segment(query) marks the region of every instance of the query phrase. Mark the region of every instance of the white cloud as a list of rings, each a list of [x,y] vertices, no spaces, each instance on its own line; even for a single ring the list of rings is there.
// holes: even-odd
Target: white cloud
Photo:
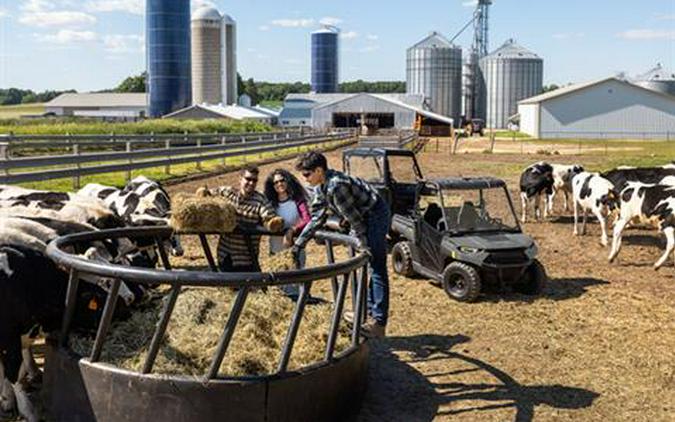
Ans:
[[[314,25],[315,23],[314,19],[279,19],[271,21],[271,25],[287,28],[293,28],[310,27]]]
[[[144,15],[145,1],[141,0],[90,0],[85,3],[85,10],[92,12],[124,12],[139,15]]]
[[[553,38],[559,40],[573,39],[577,39],[585,37],[585,34],[582,32],[579,32],[575,33],[559,33],[553,34]]]
[[[271,28],[267,25],[262,25],[257,28],[261,31],[269,31],[270,29]]]
[[[43,12],[49,10],[54,10],[55,6],[54,2],[46,0],[25,0],[23,4],[21,5],[20,9],[26,13],[30,13]]]
[[[347,40],[354,39],[358,38],[359,34],[355,31],[350,31],[342,33],[341,33],[340,37]]]
[[[141,52],[143,50],[144,42],[144,37],[139,35],[128,35],[112,34],[103,36],[103,44],[106,51],[110,53],[117,54]]]
[[[336,26],[343,22],[343,20],[339,18],[335,17],[324,17],[319,20],[319,24]]]
[[[675,30],[665,30],[643,29],[632,29],[617,34],[618,37],[628,40],[675,40]]]
[[[61,45],[70,44],[81,42],[89,42],[96,41],[98,38],[97,34],[91,31],[78,31],[63,29],[54,34],[34,34],[38,41],[53,44],[57,44]]]
[[[207,0],[192,0],[191,5],[191,10],[195,10],[201,7],[207,6],[216,8],[217,10],[217,6],[213,1]]]
[[[462,6],[467,7],[474,7],[478,4],[478,0],[467,0],[469,1],[464,1],[462,2]]]
[[[377,50],[379,50],[380,46],[378,45],[370,45],[372,46],[367,46],[358,50],[361,53],[366,53],[373,52]]]
[[[369,34],[366,37],[366,39],[371,41],[375,41],[379,39],[379,35]]]
[[[0,8],[0,18],[2,18],[9,17],[9,13],[6,9],[2,8]]]
[[[19,22],[26,25],[39,27],[60,26],[79,26],[92,24],[96,23],[96,18],[89,14],[81,12],[71,11],[44,11],[42,12],[37,12],[25,13],[19,18]]]

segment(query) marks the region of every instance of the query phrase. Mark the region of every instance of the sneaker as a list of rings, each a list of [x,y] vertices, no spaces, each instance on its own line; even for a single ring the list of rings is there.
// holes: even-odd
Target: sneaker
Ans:
[[[378,322],[372,318],[368,318],[366,322],[361,325],[361,329],[364,336],[368,338],[381,338],[385,337],[386,333],[386,327]]]
[[[345,311],[343,314],[343,319],[349,324],[353,324],[355,315],[353,311]]]

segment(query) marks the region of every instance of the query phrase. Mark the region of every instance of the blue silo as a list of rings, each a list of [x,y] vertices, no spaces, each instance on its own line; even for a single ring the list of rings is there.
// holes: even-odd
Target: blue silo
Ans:
[[[311,64],[311,87],[313,92],[320,93],[333,93],[338,92],[339,74],[339,46],[338,41],[339,33],[337,28],[329,27],[325,27],[316,31],[311,34],[311,51],[312,55]]]
[[[160,117],[171,112],[188,106],[191,102],[190,5],[190,0],[146,0],[146,39],[148,74],[149,104],[149,117]]]

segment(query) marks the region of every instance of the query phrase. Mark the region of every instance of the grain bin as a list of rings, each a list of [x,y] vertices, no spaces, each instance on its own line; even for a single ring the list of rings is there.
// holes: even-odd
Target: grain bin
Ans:
[[[238,96],[237,79],[237,53],[236,49],[237,41],[237,30],[236,23],[233,18],[226,14],[223,14],[222,23],[222,32],[223,60],[222,74],[223,92],[222,90],[223,103],[230,105],[236,104]]]
[[[454,118],[455,122],[459,122],[461,111],[462,55],[461,49],[451,43],[438,32],[432,32],[431,34],[407,50],[406,77],[407,81],[406,85],[408,94],[423,94],[429,107],[433,112]]]
[[[480,60],[480,68],[483,84],[483,89],[486,106],[486,124],[488,128],[505,128],[509,117],[517,113],[517,105],[518,101],[540,94],[543,87],[543,60],[534,53],[517,44],[513,39],[509,39],[503,45],[493,52]]]
[[[171,112],[188,106],[191,100],[190,31],[190,0],[146,0],[146,43],[148,70],[149,112],[150,117],[160,117]]]
[[[651,90],[666,94],[675,95],[675,72],[669,69],[664,68],[659,62],[656,67],[637,77],[634,82],[635,84]]]
[[[314,93],[338,93],[339,75],[339,30],[331,26],[326,26],[316,31],[312,32],[311,37],[311,88]]]

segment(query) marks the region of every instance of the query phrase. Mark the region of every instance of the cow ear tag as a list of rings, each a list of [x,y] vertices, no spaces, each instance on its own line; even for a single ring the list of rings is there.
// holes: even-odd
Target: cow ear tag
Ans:
[[[98,309],[98,305],[95,299],[93,298],[89,301],[88,308],[89,309],[93,311],[95,311]]]

